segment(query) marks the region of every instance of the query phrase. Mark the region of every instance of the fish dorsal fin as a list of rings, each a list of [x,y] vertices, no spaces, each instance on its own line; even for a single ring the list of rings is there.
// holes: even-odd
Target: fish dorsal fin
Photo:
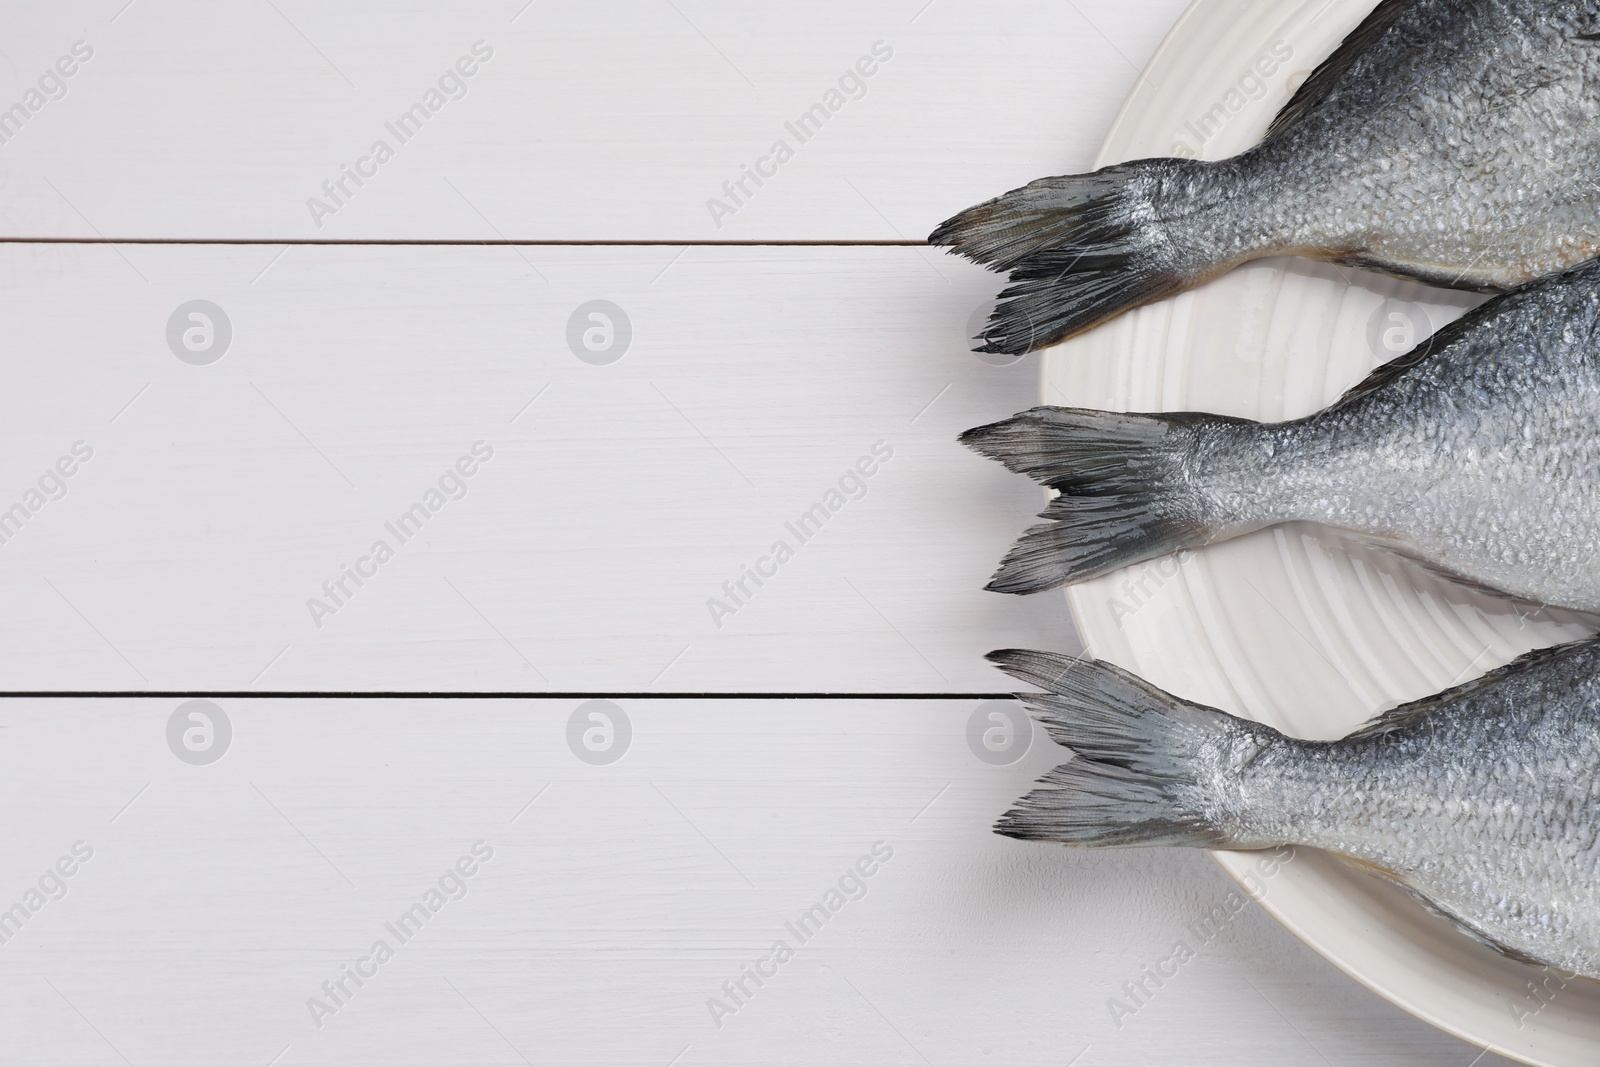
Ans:
[[[1347,739],[1366,739],[1390,733],[1450,703],[1475,692],[1498,684],[1507,678],[1536,668],[1552,660],[1571,653],[1578,647],[1596,644],[1597,638],[1591,637],[1533,650],[1496,669],[1439,693],[1403,704],[1383,712],[1350,734]]]
[[[1579,276],[1588,285],[1600,284],[1600,256],[1556,274],[1536,278],[1504,291],[1471,309],[1438,329],[1408,352],[1376,368],[1364,379],[1344,393],[1331,407],[1342,406],[1380,388],[1430,359],[1443,356],[1446,351],[1477,328],[1486,318],[1509,313],[1538,294]]]
[[[1329,407],[1340,407],[1378,390],[1411,369],[1426,361],[1436,347],[1430,338],[1405,354],[1377,367],[1366,377],[1346,391]],[[1437,332],[1433,337],[1440,337]]]
[[[1342,406],[1379,389],[1398,378],[1411,369],[1441,355],[1461,338],[1472,331],[1482,319],[1506,309],[1505,293],[1499,298],[1481,304],[1441,327],[1409,351],[1376,368],[1366,377],[1346,391],[1331,407]]]
[[[1382,0],[1360,25],[1346,37],[1337,49],[1318,66],[1274,119],[1266,134],[1268,138],[1296,123],[1324,99],[1367,47],[1387,30],[1417,0]]]

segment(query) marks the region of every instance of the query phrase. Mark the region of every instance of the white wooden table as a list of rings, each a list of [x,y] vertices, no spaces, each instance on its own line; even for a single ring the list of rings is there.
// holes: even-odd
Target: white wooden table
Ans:
[[[1081,169],[1182,4],[912,0],[751,5],[709,0],[307,4],[304,0],[73,0],[4,7],[0,81],[0,307],[10,353],[0,411],[0,811],[8,812],[0,884],[0,1064],[1265,1064],[1494,1064],[1359,988],[1277,927],[1198,852],[1075,854],[995,838],[988,823],[1059,755],[1042,737],[986,762],[967,738],[1003,682],[980,659],[993,646],[1078,647],[1061,597],[1003,598],[979,587],[1038,501],[1033,489],[954,445],[956,432],[1034,403],[1036,364],[990,365],[966,350],[967,324],[997,281],[920,243],[952,211],[1041,175]]]

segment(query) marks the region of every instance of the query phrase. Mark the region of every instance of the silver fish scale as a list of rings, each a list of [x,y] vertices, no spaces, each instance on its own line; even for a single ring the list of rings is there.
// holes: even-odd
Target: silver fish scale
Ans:
[[[1382,733],[1330,742],[1303,742],[1238,726],[1234,742],[1255,755],[1240,771],[1215,775],[1206,791],[1214,798],[1207,818],[1240,847],[1269,847],[1285,841],[1325,849],[1380,869],[1479,937],[1515,954],[1575,973],[1600,977],[1600,775],[1600,647],[1589,641],[1536,659],[1531,665],[1465,686]]]
[[[1200,521],[1223,536],[1284,521],[1305,520],[1336,527],[1404,552],[1451,574],[1534,602],[1600,612],[1600,264],[1591,264],[1497,300],[1453,326],[1426,359],[1377,387],[1305,419],[1277,424],[1219,422],[1202,427],[1186,458],[1186,479],[1196,494]]]
[[[1159,197],[1171,228],[1197,227],[1184,244],[1199,244],[1220,264],[1270,252],[1298,252],[1468,289],[1505,288],[1574,265],[1600,252],[1600,43],[1575,39],[1600,30],[1600,18],[1577,5],[1546,0],[1415,0],[1386,32],[1368,45],[1322,100],[1259,146],[1169,184]]]

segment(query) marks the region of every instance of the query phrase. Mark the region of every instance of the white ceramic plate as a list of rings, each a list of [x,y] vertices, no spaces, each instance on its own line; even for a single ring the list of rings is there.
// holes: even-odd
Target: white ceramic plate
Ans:
[[[1430,694],[1509,660],[1529,649],[1587,633],[1578,617],[1508,603],[1451,585],[1406,562],[1310,525],[1262,531],[1176,560],[1154,561],[1071,589],[1068,597],[1088,648],[1170,690],[1307,737],[1339,737],[1386,705]],[[1275,258],[1252,264],[1191,293],[1132,313],[1046,353],[1042,369],[1044,403],[1136,411],[1203,410],[1268,420],[1290,419],[1319,409],[1405,346],[1407,330],[1421,337],[1475,303],[1476,298],[1326,265]],[[1464,1039],[1532,1064],[1565,1067],[1600,1062],[1600,982],[1572,981],[1505,960],[1425,912],[1403,892],[1324,854],[1303,850],[1267,878],[1253,853],[1220,853],[1217,858],[1285,926],[1347,973],[1406,1010]],[[1162,154],[1223,159],[1255,142],[1298,84],[1370,10],[1373,0],[1197,0],[1158,50],[1109,135],[1096,165]]]

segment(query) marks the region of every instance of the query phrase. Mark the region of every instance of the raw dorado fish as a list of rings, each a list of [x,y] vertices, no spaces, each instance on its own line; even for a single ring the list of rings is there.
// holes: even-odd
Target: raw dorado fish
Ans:
[[[1020,594],[1092,578],[1132,563],[1294,519],[1322,523],[1410,556],[1460,580],[1542,604],[1600,613],[1600,260],[1496,297],[1451,323],[1409,353],[1379,368],[1331,407],[1303,419],[1271,424],[1201,413],[1129,414],[1044,406],[963,434],[961,440],[977,451],[1060,491],[1003,562],[988,588]]]
[[[1543,0],[1384,0],[1298,90],[1258,146],[1221,162],[1159,157],[1115,165],[1091,174],[1045,178],[962,213],[941,225],[928,240],[1013,276],[982,337],[981,352],[1022,353],[1060,341],[1134,307],[1175,294],[1256,257],[1293,253],[1462,289],[1502,290],[1600,254],[1600,16],[1594,5]]]
[[[1052,737],[1076,753],[999,820],[995,829],[1006,836],[1086,847],[1169,846],[1251,850],[1288,845],[1316,847],[1343,856],[1396,882],[1467,933],[1514,958],[1600,979],[1600,753],[1600,644],[1592,639],[1533,652],[1466,685],[1393,709],[1341,741],[1293,740],[1272,728],[1177,698],[1112,665],[1017,649],[991,653],[989,658],[1014,677],[1047,691],[1019,695]]]

